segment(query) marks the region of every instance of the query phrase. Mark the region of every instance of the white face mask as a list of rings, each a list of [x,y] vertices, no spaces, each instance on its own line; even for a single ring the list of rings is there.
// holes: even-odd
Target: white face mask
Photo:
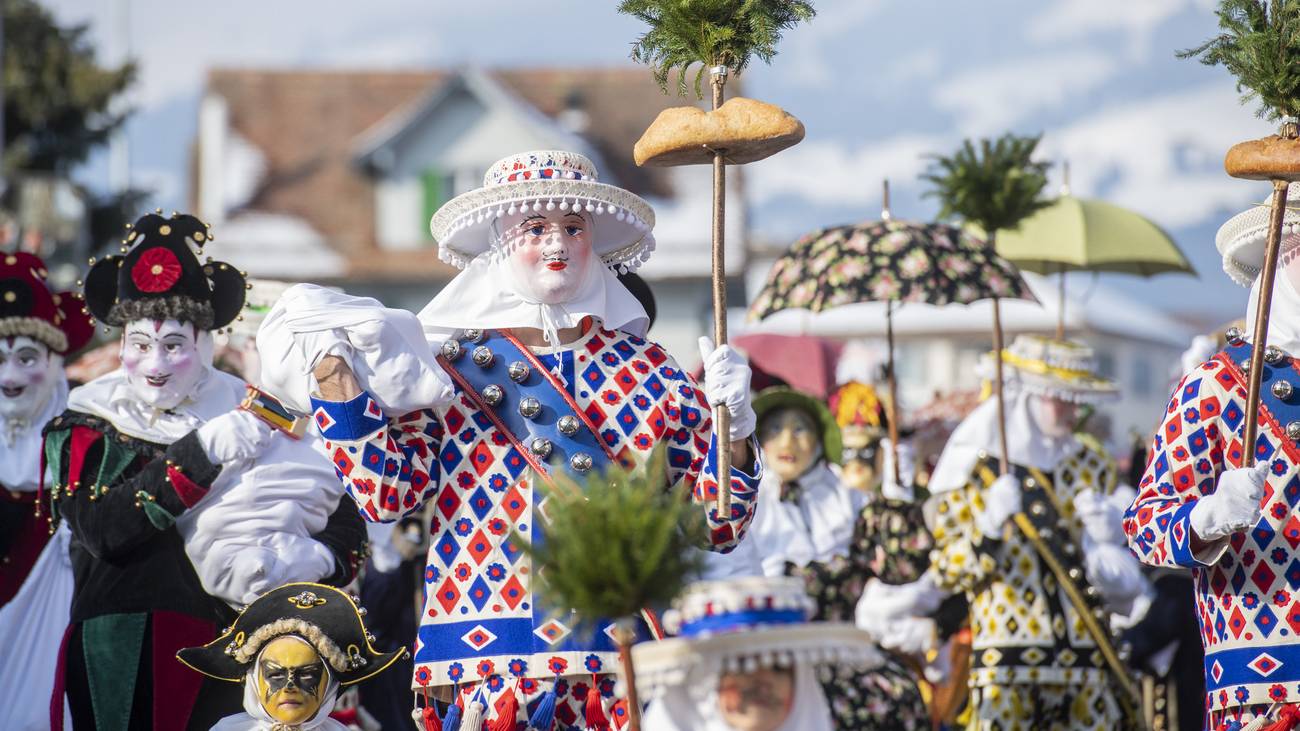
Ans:
[[[45,405],[55,383],[50,374],[49,362],[51,355],[46,345],[26,336],[0,338],[0,419],[31,419]]]
[[[591,222],[586,215],[558,209],[554,211],[522,212],[500,219],[501,246],[508,256],[508,264],[518,293],[528,299],[547,305],[563,304],[575,299],[586,280],[593,260]]]
[[[155,409],[168,410],[175,408],[193,393],[204,372],[204,363],[197,345],[195,329],[191,324],[170,320],[165,321],[139,320],[128,323],[124,331],[121,356],[128,383],[140,401]]]
[[[1043,434],[1050,438],[1061,439],[1071,435],[1077,420],[1077,405],[1063,400],[1035,395],[1031,395],[1029,405],[1030,414],[1035,424]]]

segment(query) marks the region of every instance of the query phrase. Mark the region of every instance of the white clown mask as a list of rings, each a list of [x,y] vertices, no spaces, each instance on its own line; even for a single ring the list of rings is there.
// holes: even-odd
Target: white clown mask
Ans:
[[[124,329],[121,354],[122,366],[132,391],[141,402],[156,410],[173,410],[192,395],[205,372],[206,366],[198,345],[197,332],[193,324],[175,321],[136,320],[127,324]]]

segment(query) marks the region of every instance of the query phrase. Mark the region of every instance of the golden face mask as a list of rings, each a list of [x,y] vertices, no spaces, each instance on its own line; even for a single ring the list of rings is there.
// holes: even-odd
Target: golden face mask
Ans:
[[[780,408],[766,414],[758,427],[758,436],[768,465],[783,482],[792,482],[809,470],[820,455],[820,433],[812,418],[799,408]]]
[[[257,677],[258,698],[263,708],[270,717],[283,724],[297,724],[311,719],[321,707],[328,679],[328,671],[322,659],[312,646],[298,637],[284,636],[271,641],[262,652],[258,660]]]

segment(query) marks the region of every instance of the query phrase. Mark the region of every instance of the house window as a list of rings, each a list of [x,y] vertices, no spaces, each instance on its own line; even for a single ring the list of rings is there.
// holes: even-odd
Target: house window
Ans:
[[[423,218],[419,223],[420,229],[427,232],[428,222],[440,207],[458,193],[456,189],[456,176],[452,173],[445,173],[435,169],[428,169],[422,174],[421,179],[423,206]]]

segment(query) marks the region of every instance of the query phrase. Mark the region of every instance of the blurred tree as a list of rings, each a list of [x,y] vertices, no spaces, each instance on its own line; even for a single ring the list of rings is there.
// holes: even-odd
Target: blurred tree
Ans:
[[[18,181],[29,175],[67,180],[74,169],[108,141],[129,116],[132,110],[115,108],[114,99],[129,88],[136,78],[136,66],[131,62],[116,68],[105,68],[98,64],[84,24],[60,28],[48,10],[32,0],[6,0],[3,4],[4,39],[2,81],[3,85],[4,149],[0,162],[6,181]],[[92,249],[97,249],[118,238],[126,222],[133,220],[146,193],[130,189],[96,197],[83,189]],[[6,194],[5,207],[12,209],[13,197]]]

